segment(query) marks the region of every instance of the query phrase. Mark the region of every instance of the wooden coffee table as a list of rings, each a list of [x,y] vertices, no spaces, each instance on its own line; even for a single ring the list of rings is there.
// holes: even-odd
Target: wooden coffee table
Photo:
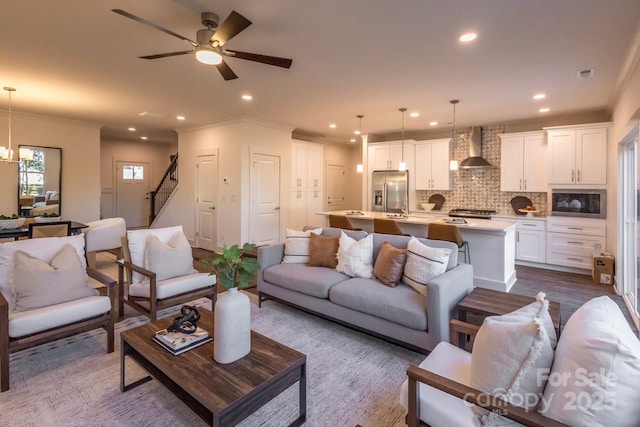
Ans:
[[[482,288],[474,288],[457,306],[459,320],[467,321],[467,314],[477,315],[482,319],[487,316],[502,315],[518,309],[536,301],[535,297],[525,296]],[[549,300],[549,311],[557,336],[560,336],[561,322],[560,303]]]
[[[177,356],[171,354],[152,341],[155,332],[170,325],[174,318],[170,317],[121,332],[121,391],[126,392],[152,379],[150,375],[125,386],[125,357],[128,356],[164,385],[203,419],[213,426],[230,426],[235,425],[295,383],[299,382],[299,417],[289,425],[299,426],[306,421],[306,359],[305,355],[253,331],[251,339],[251,352],[243,358],[230,364],[219,364],[213,360],[213,342],[208,343]],[[214,315],[211,311],[200,309],[201,318],[198,324],[213,334]]]

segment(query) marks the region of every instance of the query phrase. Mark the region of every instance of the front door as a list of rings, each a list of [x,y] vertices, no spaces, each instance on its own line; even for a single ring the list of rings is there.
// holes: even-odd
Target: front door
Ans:
[[[203,249],[214,251],[216,246],[217,224],[216,203],[217,197],[218,163],[218,158],[217,154],[197,156],[196,167],[197,226],[196,235],[196,246]]]
[[[344,181],[345,171],[344,165],[327,164],[326,171],[327,193],[327,210],[332,211],[343,210],[345,197],[344,191],[345,185]]]
[[[280,157],[261,154],[252,154],[251,163],[251,178],[250,182],[251,188],[250,225],[250,241],[258,245],[271,245],[279,242],[280,226]]]
[[[128,228],[136,228],[149,226],[149,219],[150,167],[150,163],[140,162],[116,161],[116,216],[124,218]]]

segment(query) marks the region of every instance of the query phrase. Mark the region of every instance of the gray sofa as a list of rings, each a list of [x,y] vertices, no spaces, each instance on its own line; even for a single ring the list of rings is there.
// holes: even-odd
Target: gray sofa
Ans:
[[[257,274],[257,285],[260,307],[263,301],[271,299],[279,301],[417,351],[424,353],[431,352],[440,341],[449,341],[449,323],[457,303],[473,289],[473,272],[471,264],[457,264],[458,249],[455,244],[443,241],[418,239],[423,243],[433,247],[444,247],[452,250],[446,272],[427,283],[427,298],[401,282],[395,287],[387,286],[375,279],[352,278],[331,268],[295,264],[281,263],[284,255],[284,243],[258,248],[258,260],[262,268]],[[381,245],[386,241],[398,248],[406,248],[410,237],[373,233],[373,253],[374,265]],[[344,231],[351,237],[358,240],[368,235],[366,231]],[[340,229],[324,228],[321,235],[332,237],[340,235]]]

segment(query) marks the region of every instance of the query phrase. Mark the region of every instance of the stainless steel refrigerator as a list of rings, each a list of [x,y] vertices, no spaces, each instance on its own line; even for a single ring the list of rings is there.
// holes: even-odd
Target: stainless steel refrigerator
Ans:
[[[407,213],[409,209],[408,202],[408,171],[374,171],[372,174],[372,211],[396,213],[400,213],[405,209]]]

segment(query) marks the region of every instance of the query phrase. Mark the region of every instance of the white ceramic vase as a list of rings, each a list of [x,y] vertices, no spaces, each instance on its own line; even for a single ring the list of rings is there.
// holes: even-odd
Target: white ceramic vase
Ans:
[[[250,303],[249,297],[234,287],[219,295],[214,311],[215,318],[214,333],[214,360],[219,363],[224,364],[231,363],[245,356],[249,353],[251,348]]]

